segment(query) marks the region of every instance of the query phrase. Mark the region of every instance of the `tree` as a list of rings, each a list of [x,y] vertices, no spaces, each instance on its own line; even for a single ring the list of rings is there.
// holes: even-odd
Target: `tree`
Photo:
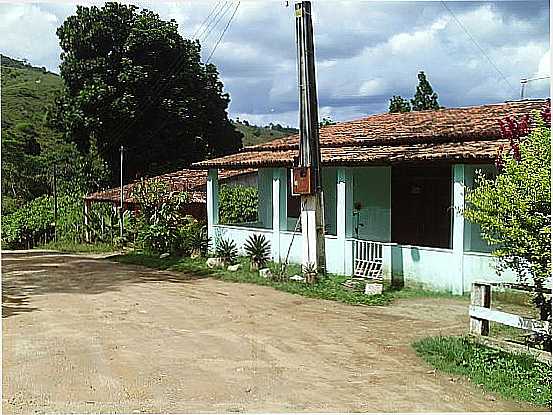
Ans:
[[[409,102],[409,100],[405,99],[400,96],[395,96],[395,95],[390,99],[389,112],[390,113],[401,113],[410,112],[411,110],[411,106]]]
[[[2,139],[2,151],[3,155],[2,164],[2,210],[4,214],[8,213],[18,205],[32,198],[34,194],[39,194],[45,192],[43,178],[37,174],[40,170],[41,161],[40,158],[41,147],[37,140],[37,134],[31,123],[18,123],[13,130],[5,129]]]
[[[438,101],[438,95],[433,91],[432,87],[428,81],[424,72],[422,70],[418,75],[419,84],[418,84],[414,98],[411,101],[413,111],[431,110],[435,110],[440,108]]]
[[[497,159],[498,175],[492,179],[481,175],[477,177],[476,187],[468,192],[468,203],[464,212],[466,218],[480,225],[483,238],[489,243],[497,246],[493,254],[499,258],[500,269],[509,268],[515,271],[521,282],[533,281],[533,302],[540,311],[540,319],[551,321],[551,303],[541,291],[547,278],[551,276],[551,177],[550,110],[545,110],[541,118],[536,115],[535,126],[530,132],[528,116],[520,121],[510,118],[501,124],[503,137],[510,141],[508,152],[500,152]]]
[[[319,122],[319,126],[322,127],[324,127],[337,124],[335,123],[337,122],[333,121],[330,117],[323,117],[322,121]],[[283,129],[282,128],[279,124],[279,129]]]
[[[57,32],[62,50],[60,72],[65,84],[64,92],[57,100],[56,109],[50,121],[64,133],[67,140],[75,142],[81,152],[86,153],[95,148],[112,172],[112,183],[117,181],[119,166],[119,149],[122,144],[127,149],[125,169],[127,179],[146,174],[155,174],[186,166],[192,162],[236,151],[241,147],[241,134],[236,132],[228,118],[227,109],[230,99],[223,89],[216,66],[200,62],[200,42],[181,38],[175,21],[163,21],[153,12],[130,5],[108,2],[102,8],[78,6],[75,14],[67,18]]]

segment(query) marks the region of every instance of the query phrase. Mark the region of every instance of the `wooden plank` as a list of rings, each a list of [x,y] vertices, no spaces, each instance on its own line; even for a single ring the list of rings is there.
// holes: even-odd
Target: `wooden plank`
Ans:
[[[488,285],[498,287],[508,288],[508,289],[524,291],[528,292],[532,292],[536,291],[536,288],[530,285],[517,283],[499,282],[475,281],[473,282],[480,285]],[[541,289],[537,290],[542,293],[551,295],[552,291],[551,288],[542,287]]]
[[[549,322],[546,322],[534,319],[523,317],[518,315],[490,309],[485,307],[474,305],[469,305],[469,314],[471,318],[487,321],[492,321],[513,327],[537,332],[546,332],[550,330]]]

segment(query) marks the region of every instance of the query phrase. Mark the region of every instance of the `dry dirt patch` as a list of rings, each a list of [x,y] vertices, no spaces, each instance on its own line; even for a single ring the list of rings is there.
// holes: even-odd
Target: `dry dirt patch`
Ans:
[[[432,299],[405,300],[386,307],[356,307],[329,301],[310,299],[254,285],[229,283],[196,276],[118,264],[90,256],[37,253],[3,256],[3,410],[8,413],[51,412],[164,412],[391,411],[528,411],[536,408],[496,398],[459,379],[436,373],[416,356],[409,344],[415,339],[429,335],[462,333],[467,323],[467,305],[464,300]]]

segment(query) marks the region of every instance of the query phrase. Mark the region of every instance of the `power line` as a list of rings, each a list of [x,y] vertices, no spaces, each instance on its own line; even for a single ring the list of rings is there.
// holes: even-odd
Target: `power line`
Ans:
[[[221,4],[221,7],[204,28],[198,35],[198,38],[202,38],[203,36],[203,40],[207,40],[206,39],[218,23],[222,17],[221,12],[226,11],[222,14],[224,15],[227,11],[230,6],[230,4],[226,1]]]
[[[501,71],[491,58],[479,44],[476,40],[456,16],[452,10],[447,6],[444,0],[440,0],[443,6],[452,16],[457,23],[461,28],[467,35],[484,56],[486,57],[489,62],[503,79],[509,87],[510,89],[515,90],[513,86],[506,77]]]
[[[217,27],[217,26],[222,19],[226,17],[227,13],[232,9],[233,3],[231,2],[229,3],[228,3],[226,8],[224,12],[222,13],[214,24],[212,28],[206,33],[202,40],[202,42],[206,42]]]
[[[224,29],[209,56],[206,62],[207,63],[209,63],[211,58],[216,50],[223,37],[228,29],[237,11],[240,4],[240,1],[238,1],[233,13]]]
[[[208,15],[202,22],[199,27],[195,30],[192,36],[192,38],[196,38],[196,36],[212,15],[217,8],[221,2],[221,0],[219,0],[216,4],[211,10],[211,11]]]

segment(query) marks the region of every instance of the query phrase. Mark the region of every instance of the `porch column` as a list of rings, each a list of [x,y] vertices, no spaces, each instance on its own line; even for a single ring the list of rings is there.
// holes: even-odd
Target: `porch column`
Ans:
[[[280,237],[280,232],[286,230],[287,226],[287,174],[285,168],[273,168],[272,195],[272,205],[273,209],[272,224],[273,233],[272,248],[272,254],[274,262],[280,262],[281,258]]]
[[[463,213],[465,201],[465,182],[466,178],[465,171],[465,166],[461,164],[457,164],[453,166],[453,187],[452,191],[453,197],[452,244],[454,260],[452,266],[452,273],[453,277],[452,292],[455,294],[462,295],[464,286],[464,268],[463,264],[465,223]]]
[[[353,211],[353,176],[351,168],[341,167],[337,169],[336,213],[337,237],[339,245],[343,250],[343,256],[342,275],[351,275],[353,271],[353,248],[351,239],[352,235]]]
[[[85,236],[85,240],[86,244],[91,242],[91,237],[89,227],[89,213],[91,205],[91,201],[86,199],[84,201],[84,220]]]
[[[217,225],[219,222],[219,194],[218,169],[209,169],[208,173],[207,182],[207,213],[208,231],[208,235],[211,239],[212,247],[215,242],[214,239],[215,238],[214,225]]]

